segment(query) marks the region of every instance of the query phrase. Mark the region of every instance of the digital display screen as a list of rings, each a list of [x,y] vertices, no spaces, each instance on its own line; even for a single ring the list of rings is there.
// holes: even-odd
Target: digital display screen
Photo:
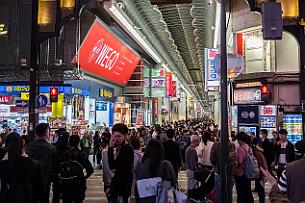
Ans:
[[[283,126],[288,132],[288,140],[293,143],[295,143],[303,139],[302,126],[302,115],[298,114],[287,114],[283,116]]]

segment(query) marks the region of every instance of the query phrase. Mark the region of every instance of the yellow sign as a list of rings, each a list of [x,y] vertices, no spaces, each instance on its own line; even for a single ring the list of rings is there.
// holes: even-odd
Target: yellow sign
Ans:
[[[28,101],[30,97],[30,96],[29,92],[21,92],[21,100],[25,100]]]
[[[100,97],[103,97],[108,99],[113,97],[113,95],[111,91],[104,89],[100,89]]]

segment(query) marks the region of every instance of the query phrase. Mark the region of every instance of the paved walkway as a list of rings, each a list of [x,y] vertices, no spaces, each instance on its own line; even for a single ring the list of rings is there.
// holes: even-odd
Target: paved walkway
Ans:
[[[102,175],[100,170],[96,170],[94,174],[87,180],[87,187],[86,198],[85,203],[107,203],[107,200],[103,191]],[[184,171],[181,171],[179,175],[179,180],[178,180],[180,187],[182,191],[186,191],[187,185],[187,180],[186,175]],[[270,189],[270,185],[266,184],[266,193],[267,191],[266,198],[266,203],[269,203],[268,198],[268,193]],[[258,197],[256,193],[253,193],[255,201],[255,203],[258,203]],[[232,202],[236,202],[236,193],[234,189],[233,199],[235,200]]]

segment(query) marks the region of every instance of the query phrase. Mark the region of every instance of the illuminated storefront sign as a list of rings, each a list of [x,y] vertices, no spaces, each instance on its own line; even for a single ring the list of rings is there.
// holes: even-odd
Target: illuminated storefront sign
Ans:
[[[217,50],[219,49],[212,49],[206,48],[205,51],[205,74],[206,72],[205,83],[206,91],[218,91],[219,89],[219,71],[216,64],[216,60],[215,59],[219,51]]]
[[[158,98],[154,98],[154,116],[155,118],[158,117]]]
[[[257,104],[262,102],[261,92],[260,88],[247,88],[243,89],[235,89],[234,92],[234,104]]]
[[[11,102],[12,101],[12,97],[10,96],[4,95],[0,95],[0,103],[2,104],[6,104]]]
[[[152,79],[152,86],[153,88],[158,87],[165,87],[166,83],[164,79]]]
[[[173,76],[172,78],[172,73],[170,72],[166,72],[166,96],[171,96],[172,92],[172,80]]]
[[[260,111],[260,115],[263,116],[277,116],[277,107],[275,106],[269,105],[271,106],[261,106]]]
[[[72,62],[75,63],[79,60],[80,66],[82,70],[116,83],[123,85],[127,83],[135,69],[140,60],[140,56],[134,52],[126,45],[120,40],[115,37],[101,21],[95,20],[84,41],[79,51],[79,58],[75,57]]]
[[[114,93],[114,88],[109,87],[105,86],[101,86],[101,88],[99,90],[99,96],[100,96],[102,100],[107,101],[115,102],[113,101],[115,100]]]
[[[176,81],[172,81],[172,97],[177,97],[177,82]]]
[[[256,87],[260,87],[264,85],[260,82],[249,82],[247,83],[237,83],[235,86],[235,88],[243,88]]]

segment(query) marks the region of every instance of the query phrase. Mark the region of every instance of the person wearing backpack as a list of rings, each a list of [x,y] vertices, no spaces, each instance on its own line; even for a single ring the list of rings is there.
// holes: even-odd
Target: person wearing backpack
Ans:
[[[245,172],[247,172],[245,168],[246,168],[246,161],[247,155],[249,151],[253,152],[252,151],[249,145],[248,145],[250,137],[245,133],[243,132],[239,132],[236,137],[240,146],[237,147],[236,156],[236,160],[237,162],[233,172],[236,184],[237,198],[237,203],[253,203],[254,201],[251,189],[251,179],[247,178]]]
[[[69,144],[71,149],[64,153],[63,158],[63,162],[59,166],[59,174],[61,185],[63,203],[79,203],[83,201],[85,197],[86,187],[86,179],[90,177],[93,174],[94,170],[88,158],[87,153],[80,150],[80,137],[77,135],[72,135],[69,139]],[[87,174],[82,173],[84,168]]]
[[[21,139],[19,134],[14,132],[9,134],[5,142],[5,145],[7,149],[8,159],[0,161],[0,203],[39,203],[42,201],[44,192],[44,186],[40,164],[30,158],[24,153],[23,146]]]

